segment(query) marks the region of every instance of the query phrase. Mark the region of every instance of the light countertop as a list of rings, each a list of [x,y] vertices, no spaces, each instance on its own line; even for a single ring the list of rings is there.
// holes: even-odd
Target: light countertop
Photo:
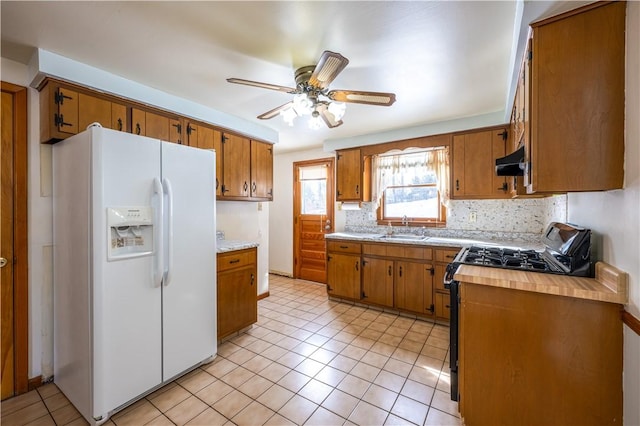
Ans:
[[[217,253],[222,253],[239,250],[257,247],[260,246],[258,242],[251,241],[235,240],[217,239]]]
[[[623,304],[628,303],[628,275],[612,266],[602,262],[596,262],[595,278],[589,278],[497,268],[467,265],[460,265],[453,278],[462,283],[467,283],[506,288],[590,300]]]
[[[492,240],[438,237],[431,237],[427,236],[421,239],[403,239],[403,234],[394,234],[390,236],[383,234],[362,233],[348,232],[337,232],[330,234],[326,234],[324,238],[329,239],[350,240],[364,242],[370,242],[417,245],[426,246],[457,247],[465,247],[473,245],[508,247],[537,250],[541,251],[545,248],[541,243],[537,244],[529,242],[509,240],[501,241]]]

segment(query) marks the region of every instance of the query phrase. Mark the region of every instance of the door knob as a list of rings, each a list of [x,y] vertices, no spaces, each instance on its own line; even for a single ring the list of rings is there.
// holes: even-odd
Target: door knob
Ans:
[[[0,257],[0,268],[4,267],[7,263],[7,259],[3,257]]]

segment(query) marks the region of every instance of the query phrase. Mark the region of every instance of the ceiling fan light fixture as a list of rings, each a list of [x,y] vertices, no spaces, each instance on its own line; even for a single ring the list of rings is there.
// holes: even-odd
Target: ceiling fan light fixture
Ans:
[[[298,115],[308,115],[312,113],[314,105],[313,101],[308,97],[306,93],[295,94],[293,101],[293,108]]]

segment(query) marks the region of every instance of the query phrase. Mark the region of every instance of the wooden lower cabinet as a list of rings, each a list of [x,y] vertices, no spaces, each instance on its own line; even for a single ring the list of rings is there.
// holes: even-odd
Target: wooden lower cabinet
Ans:
[[[516,423],[520,425],[606,425],[622,424],[623,404],[622,381],[623,333],[620,315],[622,305],[462,282],[460,286],[459,373],[459,409],[466,425],[507,425]]]
[[[346,298],[352,300],[360,299],[360,287],[361,283],[360,264],[361,260],[359,255],[333,253],[328,256],[327,268],[328,272],[327,279],[327,291],[330,296]]]
[[[363,257],[362,278],[362,300],[366,302],[387,307],[393,307],[394,303],[394,262],[391,260],[368,257]]]
[[[450,320],[450,299],[449,290],[445,289],[444,284],[444,277],[446,273],[446,268],[449,263],[451,263],[461,248],[443,248],[441,249],[435,249],[434,280],[434,293],[435,315],[436,319],[447,322]]]
[[[433,293],[433,266],[429,264],[405,261],[396,261],[395,290],[395,307],[399,309],[410,311],[424,315],[430,316],[434,314]]]
[[[253,324],[257,321],[257,248],[241,250],[217,254],[217,323],[218,327],[217,338],[220,340]]]

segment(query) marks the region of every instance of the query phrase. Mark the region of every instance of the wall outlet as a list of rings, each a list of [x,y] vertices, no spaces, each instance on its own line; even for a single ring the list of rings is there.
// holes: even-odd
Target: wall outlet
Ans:
[[[469,222],[474,223],[477,221],[477,212],[473,211],[469,213]]]

